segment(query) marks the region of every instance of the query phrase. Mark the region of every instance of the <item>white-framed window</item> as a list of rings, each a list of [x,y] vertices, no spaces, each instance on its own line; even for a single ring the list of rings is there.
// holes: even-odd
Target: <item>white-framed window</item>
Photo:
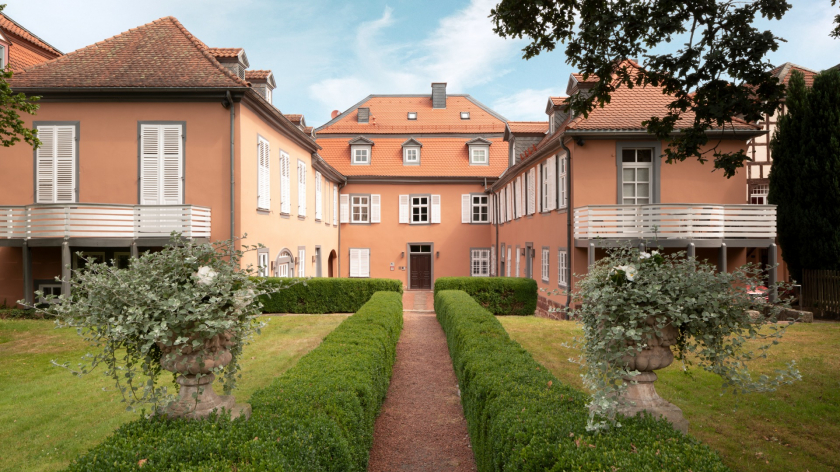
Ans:
[[[293,270],[294,264],[294,260],[290,251],[284,249],[278,256],[276,262],[275,273],[277,277],[281,277],[286,278],[294,276],[294,272]]]
[[[298,277],[305,277],[305,268],[306,264],[305,253],[305,248],[299,248],[298,253]]]
[[[430,221],[430,198],[427,194],[426,196],[410,196],[410,224],[428,224]]]
[[[505,276],[510,277],[511,275],[511,265],[512,251],[512,247],[508,245],[507,250],[507,258],[505,262],[506,272]]]
[[[350,248],[350,277],[359,277],[361,278],[370,277],[370,248]]]
[[[749,203],[751,204],[764,205],[768,204],[769,186],[768,184],[757,184],[752,186],[750,190],[750,198]]]
[[[651,202],[651,190],[653,163],[652,156],[654,151],[650,148],[638,149],[630,149],[624,148],[622,152],[622,204],[631,204],[635,205],[648,204]]]
[[[489,223],[489,203],[488,205],[489,195],[471,195],[471,223]]]
[[[323,202],[322,197],[322,177],[320,172],[316,171],[315,174],[315,221],[322,221]]]
[[[298,163],[298,212],[299,216],[306,216],[307,208],[307,204],[306,197],[307,199],[306,186],[306,165],[304,162],[299,160]]]
[[[266,96],[266,100],[270,103],[272,103],[272,89],[267,86],[266,85],[265,92]]]
[[[258,160],[258,209],[265,210],[270,210],[270,146],[268,141],[261,137],[258,137],[258,144],[257,148]]]
[[[404,164],[420,164],[420,147],[404,147],[403,152]]]
[[[568,272],[568,254],[566,250],[562,249],[558,249],[558,285],[564,287],[568,286],[568,278],[567,280]]]
[[[471,249],[471,276],[476,277],[488,277],[490,274],[490,248],[479,248],[477,249]]]
[[[366,146],[357,146],[352,148],[353,154],[353,158],[352,163],[358,165],[370,165],[370,147]]]
[[[290,156],[285,152],[281,150],[280,153],[280,159],[279,163],[280,167],[281,178],[280,182],[281,186],[281,193],[280,212],[284,214],[290,214],[291,203],[290,205],[291,198],[290,169]]]
[[[559,161],[558,164],[558,170],[559,168],[557,183],[559,208],[567,208],[568,204],[567,185],[567,158],[558,156]]]
[[[38,290],[42,292],[44,296],[39,298],[38,303],[43,304],[47,303],[46,297],[50,295],[57,297],[62,294],[62,284],[58,283],[46,283],[38,285]]]
[[[5,49],[6,51],[5,45],[1,44],[0,45],[0,69],[5,69],[6,65],[5,54]]]
[[[407,115],[407,119],[410,120],[417,120],[417,112],[408,112]]]
[[[488,164],[488,147],[482,146],[473,146],[470,150],[470,165],[484,165]]]
[[[351,223],[370,223],[370,197],[365,195],[353,195],[350,197],[351,209]]]
[[[543,282],[547,283],[549,282],[550,264],[550,249],[547,247],[542,248],[541,269],[541,277]]]
[[[37,126],[38,136],[42,144],[35,152],[36,182],[36,203],[72,203],[76,201],[76,180],[77,164],[76,125],[42,126]],[[159,184],[160,175],[156,174],[159,179],[155,182]],[[154,162],[159,165],[159,159]]]
[[[258,252],[258,272],[259,276],[265,277],[269,277],[269,252],[265,251],[266,252]]]

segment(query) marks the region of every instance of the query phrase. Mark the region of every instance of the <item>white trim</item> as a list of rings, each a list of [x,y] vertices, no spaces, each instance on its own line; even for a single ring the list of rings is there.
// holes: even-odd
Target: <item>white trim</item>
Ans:
[[[490,267],[491,261],[490,252],[491,252],[489,248],[472,248],[470,251],[470,272],[472,277],[490,277]]]
[[[371,214],[370,203],[371,197],[368,195],[350,195],[350,222],[356,224],[366,224],[371,222]]]
[[[350,277],[355,278],[370,278],[370,248],[350,248],[349,253],[349,265]]]
[[[550,249],[544,246],[541,253],[541,277],[543,282],[549,283],[550,263]]]
[[[567,273],[568,275],[568,252],[563,249],[558,249],[558,285],[562,287],[568,287]]]
[[[489,165],[489,146],[470,146],[470,165]]]
[[[258,186],[257,184],[258,199],[257,208],[261,210],[270,210],[271,195],[270,186],[270,146],[269,142],[260,136],[258,136],[257,150],[258,164]]]

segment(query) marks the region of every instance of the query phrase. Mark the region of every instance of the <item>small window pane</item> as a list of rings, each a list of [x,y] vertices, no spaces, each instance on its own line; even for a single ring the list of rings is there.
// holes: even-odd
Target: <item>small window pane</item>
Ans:
[[[635,162],[635,158],[636,154],[634,149],[625,149],[623,150],[622,151],[622,162]]]
[[[623,184],[623,195],[625,198],[630,197],[635,197],[635,185],[633,184],[625,184],[627,183]]]
[[[642,183],[638,184],[637,189],[638,197],[649,197],[650,193],[649,192],[649,184],[645,183]]]
[[[623,175],[623,179],[626,183],[627,182],[635,181],[635,169],[633,168],[624,168],[622,171]]]
[[[637,171],[637,177],[638,181],[643,182],[649,182],[650,180],[650,169],[648,168],[639,168]]]
[[[652,162],[652,150],[650,149],[638,149],[637,151],[636,149],[637,157],[637,162]]]

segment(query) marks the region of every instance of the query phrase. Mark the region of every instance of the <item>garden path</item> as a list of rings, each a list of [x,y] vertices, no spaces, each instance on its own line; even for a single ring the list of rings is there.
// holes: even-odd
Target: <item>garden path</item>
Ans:
[[[476,467],[468,436],[467,424],[463,414],[457,383],[444,333],[435,316],[432,292],[406,291],[403,296],[404,315],[404,327],[397,345],[396,360],[386,398],[375,424],[374,441],[370,456],[368,472],[475,471]]]

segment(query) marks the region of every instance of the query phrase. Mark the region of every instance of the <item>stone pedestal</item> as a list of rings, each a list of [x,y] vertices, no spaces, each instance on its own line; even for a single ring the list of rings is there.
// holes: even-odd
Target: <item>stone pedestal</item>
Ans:
[[[653,372],[641,372],[638,376],[624,378],[628,389],[620,396],[618,412],[626,416],[631,417],[643,411],[647,411],[655,417],[659,416],[663,417],[671,423],[675,429],[684,433],[688,433],[688,422],[684,417],[680,408],[663,399],[657,394],[654,385],[657,375]]]
[[[232,419],[242,416],[249,419],[252,407],[248,404],[236,404],[234,396],[220,396],[212,389],[212,384],[215,379],[215,374],[209,373],[199,378],[195,375],[180,375],[177,380],[180,385],[180,394],[178,400],[167,407],[164,412],[171,417],[197,419],[206,418],[215,410],[219,413],[224,409],[231,412]]]

